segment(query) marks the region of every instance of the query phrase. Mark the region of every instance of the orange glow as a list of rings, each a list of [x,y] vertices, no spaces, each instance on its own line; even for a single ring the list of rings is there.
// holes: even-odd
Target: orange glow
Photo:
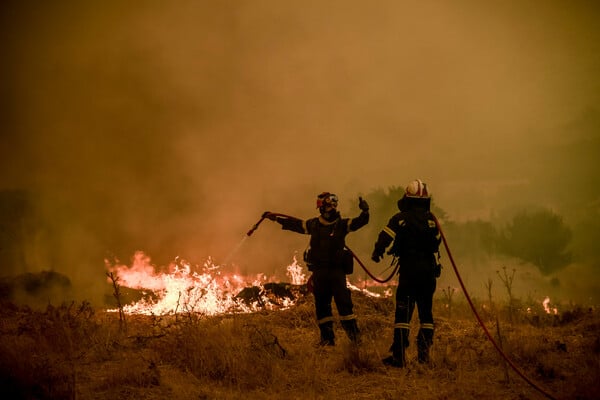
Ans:
[[[182,313],[194,313],[204,315],[216,315],[226,313],[247,313],[266,308],[275,308],[266,295],[263,285],[274,278],[268,278],[263,274],[259,274],[254,277],[243,277],[239,275],[225,273],[220,266],[213,263],[209,257],[202,267],[193,266],[188,262],[178,258],[168,266],[169,272],[158,272],[151,260],[144,252],[138,251],[134,255],[130,266],[119,264],[107,268],[118,278],[117,282],[120,286],[144,291],[153,295],[123,307],[124,312],[130,314],[159,315]],[[294,256],[292,264],[287,267],[287,275],[290,276],[294,285],[306,284],[306,277]],[[242,289],[251,286],[260,287],[260,299],[249,304],[236,296]],[[276,308],[286,308],[294,304],[295,299],[284,298]],[[110,312],[119,311],[111,308]],[[199,273],[193,270],[200,269]]]
[[[550,307],[550,298],[548,297],[546,297],[542,303],[543,306],[546,313],[548,314],[552,314],[557,315],[558,313],[558,311],[556,307]]]

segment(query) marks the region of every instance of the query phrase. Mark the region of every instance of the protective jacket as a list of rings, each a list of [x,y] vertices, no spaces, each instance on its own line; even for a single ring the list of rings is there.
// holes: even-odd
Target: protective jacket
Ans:
[[[406,278],[426,277],[439,275],[438,264],[435,255],[439,250],[441,235],[432,214],[429,210],[429,203],[419,199],[404,198],[402,203],[400,212],[394,215],[380,233],[374,247],[373,257],[381,257],[390,244],[392,245],[388,253],[397,257],[400,265],[400,273]]]
[[[368,211],[362,211],[358,217],[352,218],[343,218],[339,217],[332,221],[327,221],[321,216],[315,217],[307,220],[303,220],[294,218],[277,218],[277,221],[282,225],[282,229],[310,235],[310,239],[309,246],[305,253],[305,261],[310,271],[321,269],[343,268],[349,254],[344,252],[345,244],[345,238],[348,233],[359,229],[368,223],[369,219],[369,215]]]

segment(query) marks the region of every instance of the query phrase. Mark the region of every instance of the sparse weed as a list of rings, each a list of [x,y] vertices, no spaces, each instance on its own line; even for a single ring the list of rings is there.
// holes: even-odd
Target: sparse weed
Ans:
[[[500,271],[496,271],[499,277],[507,291],[508,297],[508,312],[509,322],[513,322],[514,317],[514,313],[516,306],[516,302],[513,296],[513,283],[516,271],[517,270],[513,268],[512,272],[509,274],[506,266],[502,266],[502,274]]]
[[[452,317],[452,299],[456,289],[450,286],[446,287],[448,288],[442,290],[442,292],[444,296],[447,312],[448,319]]]
[[[476,322],[464,301],[452,299],[452,314],[444,314],[449,297],[435,303],[436,331],[430,364],[421,365],[416,362],[416,347],[413,336],[407,353],[408,365],[404,370],[383,367],[381,359],[387,355],[393,332],[393,301],[388,298],[374,298],[353,294],[363,343],[358,346],[349,343],[340,325],[336,325],[337,347],[317,348],[318,332],[314,319],[312,297],[308,296],[297,306],[286,310],[208,317],[189,312],[177,315],[150,316],[128,315],[127,332],[121,331],[118,313],[95,312],[88,304],[68,304],[38,312],[18,307],[3,307],[0,328],[0,369],[4,391],[12,398],[58,398],[97,399],[110,398],[235,399],[241,396],[258,399],[301,398],[393,399],[411,393],[412,398],[428,399],[447,398],[536,398],[535,390],[508,370],[512,378],[508,381],[500,358]],[[572,311],[562,310],[559,317],[547,316],[542,307],[531,304],[526,308],[515,308],[512,325],[503,325],[502,336],[504,349],[530,378],[547,388],[558,398],[597,399],[596,379],[600,370],[600,342],[596,334],[599,318],[598,311],[574,307]],[[413,321],[411,331],[416,334],[419,321]],[[497,314],[496,326],[504,320]],[[538,314],[537,324],[530,316]]]

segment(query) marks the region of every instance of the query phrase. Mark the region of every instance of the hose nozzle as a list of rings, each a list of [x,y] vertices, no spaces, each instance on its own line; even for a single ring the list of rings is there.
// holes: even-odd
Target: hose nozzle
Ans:
[[[260,224],[265,218],[265,216],[263,216],[247,233],[247,236],[251,236],[254,232],[255,231],[256,231]]]

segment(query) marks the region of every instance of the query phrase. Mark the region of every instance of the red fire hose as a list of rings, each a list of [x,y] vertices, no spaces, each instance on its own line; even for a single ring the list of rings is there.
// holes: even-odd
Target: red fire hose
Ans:
[[[442,238],[443,243],[455,273],[468,303],[478,322],[482,328],[485,334],[500,355],[513,370],[532,387],[551,400],[556,399],[536,384],[523,373],[508,357],[493,338],[476,309],[466,289],[452,255],[445,236],[438,219],[432,214],[434,220],[438,228]],[[374,280],[380,283],[385,283],[392,279],[397,272],[399,267],[398,262],[391,274],[385,279],[379,279],[373,275],[356,255],[355,253],[346,246],[346,248],[367,274]],[[271,213],[265,212],[257,223],[248,231],[247,236],[253,235],[252,234],[269,214],[286,218],[295,218],[288,215],[277,213]]]
[[[482,319],[479,315],[466,289],[452,255],[446,239],[438,219],[434,215],[433,218],[439,230],[447,253],[464,294],[478,322],[497,351],[512,369],[531,386],[550,399],[554,400],[555,398],[538,386],[520,371],[514,363],[508,357],[494,339],[488,330]]]
[[[392,272],[388,277],[384,279],[380,279],[373,275],[356,255],[353,251],[346,246],[346,249],[351,253],[354,258],[368,275],[375,281],[381,283],[385,283],[391,280],[397,272],[399,268],[399,263],[394,262],[397,261],[394,259],[391,264],[391,266],[395,264],[394,268]]]

